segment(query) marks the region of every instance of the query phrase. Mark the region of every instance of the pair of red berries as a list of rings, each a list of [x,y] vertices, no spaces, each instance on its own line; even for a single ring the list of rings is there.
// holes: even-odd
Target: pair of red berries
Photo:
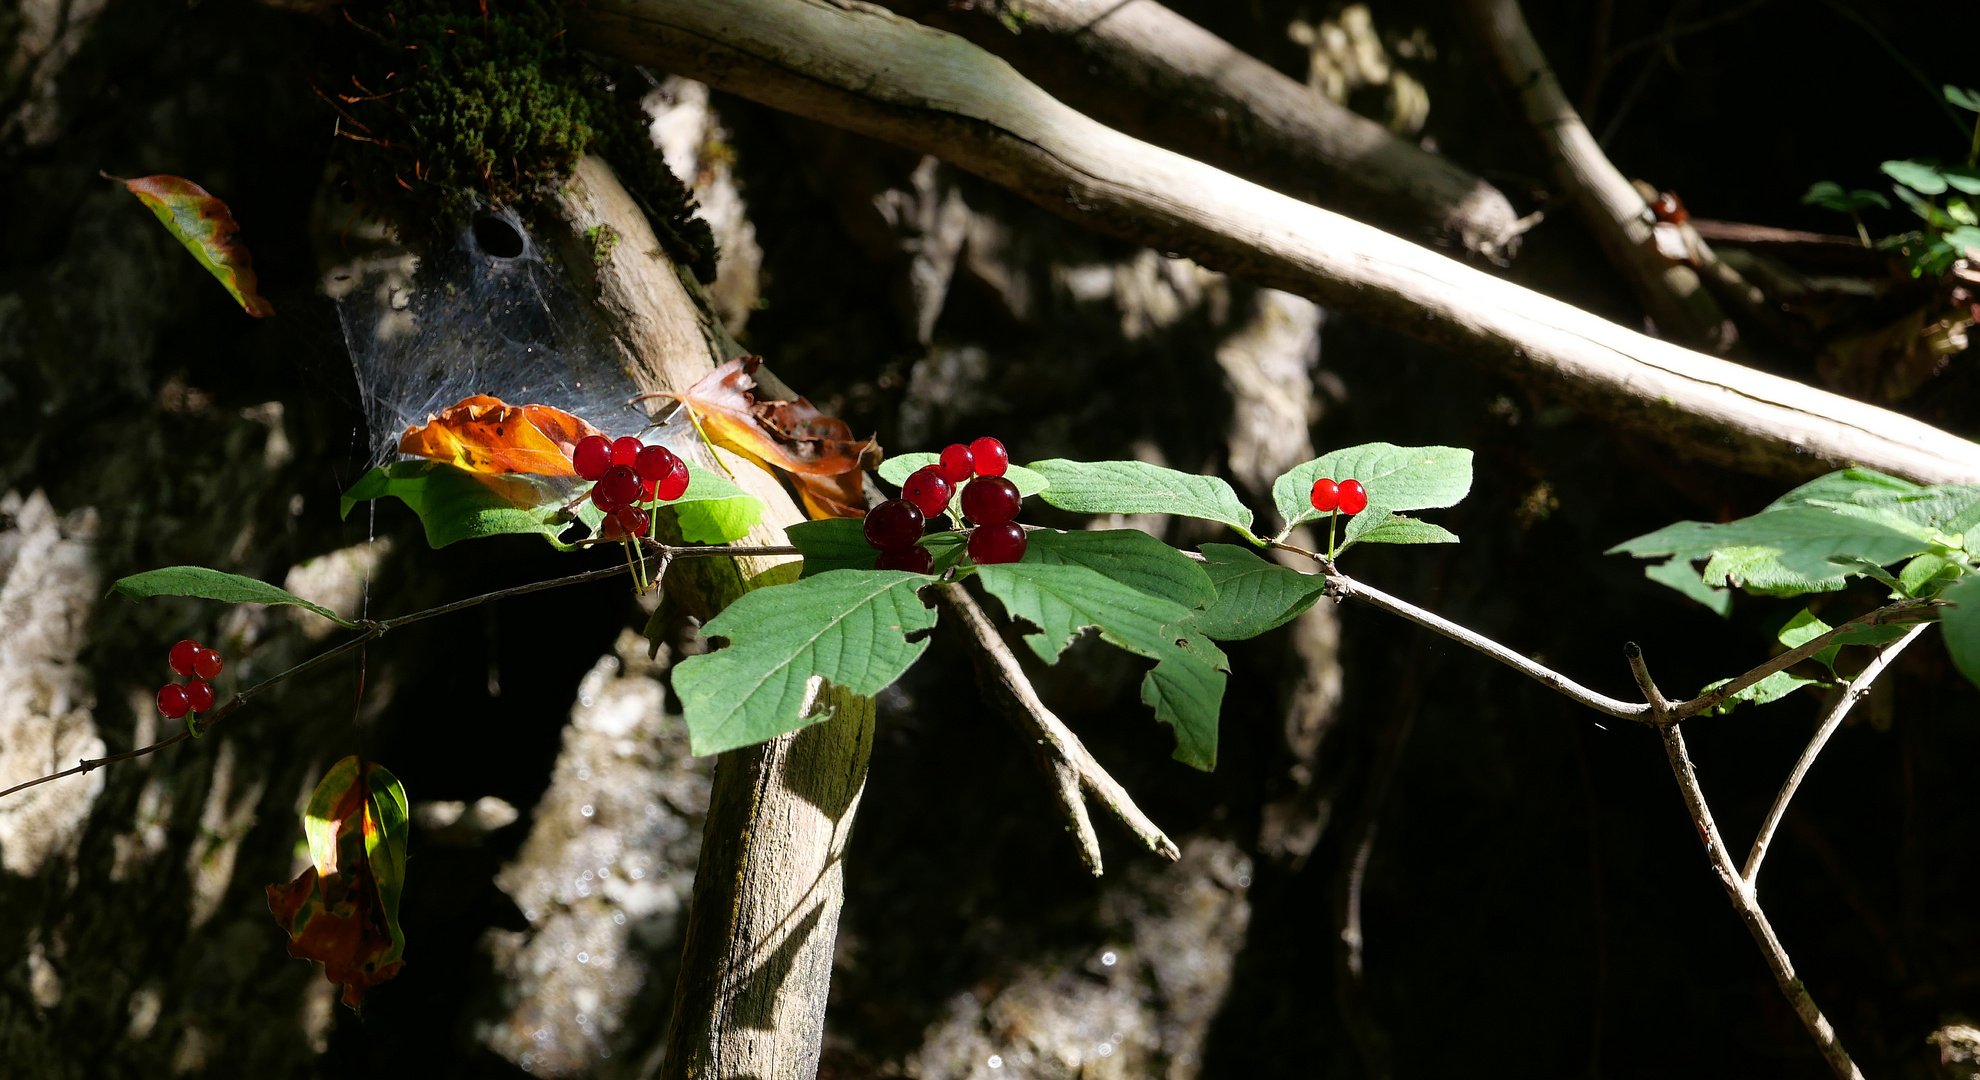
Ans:
[[[185,639],[176,643],[168,652],[168,663],[174,672],[182,676],[197,676],[185,684],[168,683],[158,690],[157,704],[161,713],[173,720],[185,717],[188,712],[196,714],[210,711],[217,697],[208,680],[218,675],[224,665],[220,654],[191,639]]]
[[[595,482],[590,495],[593,504],[606,515],[600,534],[611,541],[649,535],[651,524],[650,514],[638,503],[677,500],[689,486],[689,471],[686,463],[664,445],[645,446],[637,437],[627,436],[611,441],[595,434],[582,439],[573,450],[573,465],[579,477]]]
[[[1010,459],[1001,441],[985,436],[967,445],[953,444],[942,451],[937,462],[914,472],[903,485],[902,497],[876,506],[866,516],[865,533],[868,543],[882,552],[876,568],[929,573],[933,558],[918,543],[927,519],[946,513],[959,485],[961,515],[974,526],[968,542],[969,557],[978,564],[1014,563],[1022,557],[1027,545],[1025,530],[1014,522],[1022,503],[1017,487],[1004,476]]]
[[[1358,480],[1350,479],[1337,483],[1331,479],[1322,478],[1315,481],[1310,494],[1311,505],[1322,513],[1335,511],[1351,516],[1359,513],[1368,506],[1368,498],[1364,487]]]

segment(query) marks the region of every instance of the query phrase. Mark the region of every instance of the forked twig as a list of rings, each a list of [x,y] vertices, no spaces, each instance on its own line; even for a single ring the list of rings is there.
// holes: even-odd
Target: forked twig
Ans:
[[[1178,847],[1135,805],[1131,797],[1091,755],[1072,731],[1043,704],[1015,657],[984,610],[959,583],[944,583],[934,586],[935,595],[962,624],[975,657],[980,678],[1004,707],[1005,714],[1032,739],[1042,766],[1053,781],[1054,792],[1076,838],[1084,862],[1096,877],[1102,873],[1102,858],[1096,834],[1084,804],[1082,788],[1106,806],[1153,851],[1172,861],[1181,857]]]
[[[1872,684],[1893,660],[1923,632],[1928,624],[1920,624],[1880,651],[1858,675],[1847,684],[1840,697],[1831,707],[1803,752],[1773,803],[1751,849],[1741,876],[1748,889],[1757,893],[1757,875],[1770,843],[1795,792],[1828,740],[1856,702],[1867,696]]]

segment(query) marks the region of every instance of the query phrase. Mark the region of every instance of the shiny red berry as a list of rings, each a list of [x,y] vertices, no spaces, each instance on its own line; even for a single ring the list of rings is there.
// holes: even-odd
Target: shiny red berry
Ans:
[[[971,560],[980,565],[1017,562],[1023,557],[1028,543],[1025,530],[1019,524],[1008,523],[980,526],[973,531],[968,542],[968,553]]]
[[[203,713],[210,711],[215,703],[215,692],[210,684],[203,679],[195,679],[183,686],[184,693],[192,712]]]
[[[1018,514],[1021,504],[1021,498],[1015,485],[1004,477],[992,476],[973,479],[963,489],[960,502],[964,515],[975,525],[1001,525],[1012,521]]]
[[[925,517],[914,504],[904,499],[894,499],[882,503],[867,512],[864,523],[864,534],[870,545],[883,551],[897,551],[914,545],[921,538]]]
[[[635,468],[643,481],[656,482],[668,476],[673,470],[675,463],[680,460],[673,452],[664,446],[646,446],[636,454]]]
[[[185,716],[190,709],[190,700],[185,688],[177,684],[168,684],[160,688],[157,695],[157,704],[160,712],[170,719],[179,719]]]
[[[614,440],[611,446],[612,458],[612,465],[632,467],[636,465],[637,457],[643,445],[637,437],[627,436]]]
[[[593,502],[600,510],[608,513],[620,507],[636,502],[642,493],[638,475],[630,465],[614,465],[597,483],[592,490],[591,497]]]
[[[669,474],[656,482],[654,494],[658,499],[670,502],[681,497],[688,488],[690,481],[690,474],[688,465],[677,457]]]
[[[933,559],[931,553],[925,548],[918,545],[882,552],[876,563],[876,570],[896,570],[924,574],[933,573]]]
[[[204,648],[197,641],[184,638],[171,647],[168,656],[168,662],[171,669],[180,676],[190,676],[194,674],[194,664],[197,652]]]
[[[1359,481],[1351,479],[1341,482],[1339,489],[1339,509],[1343,514],[1352,515],[1359,513],[1368,506],[1368,497],[1364,487]]]
[[[969,447],[972,456],[975,475],[985,477],[1002,477],[1008,468],[1009,458],[1007,450],[999,440],[989,437],[982,437],[973,441]]]
[[[1314,482],[1310,495],[1311,504],[1315,510],[1325,513],[1334,511],[1339,508],[1340,485],[1331,479],[1321,478]]]
[[[955,488],[937,466],[928,466],[918,470],[909,477],[902,488],[902,497],[917,506],[926,518],[934,518],[945,512]]]
[[[202,679],[210,679],[216,677],[224,667],[222,656],[215,650],[202,648],[196,652],[193,665],[195,673]]]
[[[954,484],[960,484],[974,475],[974,460],[970,448],[961,444],[952,444],[941,451],[937,467],[944,477]]]
[[[608,540],[622,540],[633,537],[646,537],[650,530],[650,517],[644,510],[636,506],[626,505],[617,508],[608,515],[601,526],[601,534]]]
[[[595,481],[601,478],[612,465],[612,447],[610,441],[600,435],[590,435],[579,441],[573,450],[573,462],[576,473],[584,480]]]

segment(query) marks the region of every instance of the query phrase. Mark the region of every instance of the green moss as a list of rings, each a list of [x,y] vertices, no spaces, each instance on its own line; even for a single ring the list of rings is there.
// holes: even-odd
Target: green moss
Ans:
[[[562,9],[555,0],[467,0],[386,0],[348,7],[355,38],[347,67],[325,92],[339,115],[335,156],[360,200],[396,223],[407,240],[420,244],[435,237],[441,223],[484,203],[534,209],[587,151],[607,157],[643,208],[670,255],[707,282],[715,276],[716,248],[707,223],[693,217],[694,199],[652,148],[639,98],[647,86],[636,71],[619,79],[564,44]]]

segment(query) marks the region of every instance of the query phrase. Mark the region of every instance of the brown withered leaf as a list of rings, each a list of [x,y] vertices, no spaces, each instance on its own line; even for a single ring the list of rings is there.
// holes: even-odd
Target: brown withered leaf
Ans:
[[[861,491],[861,470],[877,466],[881,455],[876,439],[856,440],[845,421],[825,415],[804,397],[788,400],[758,400],[754,376],[762,358],[751,356],[729,360],[680,395],[665,395],[685,404],[708,439],[764,465],[788,474],[812,517],[859,517],[865,512]]]
[[[315,789],[303,819],[313,863],[293,882],[267,885],[269,909],[290,938],[290,955],[323,962],[327,980],[344,986],[342,1002],[356,1009],[368,988],[395,976],[403,966],[405,939],[398,921],[398,908],[405,881],[408,828],[406,797],[402,786],[386,768],[351,755],[335,764]]]
[[[408,427],[399,444],[399,452],[449,463],[473,473],[518,473],[551,476],[576,476],[571,456],[576,443],[588,435],[603,434],[582,419],[562,410],[539,404],[512,406],[490,395],[473,395],[431,417],[424,426]]]

